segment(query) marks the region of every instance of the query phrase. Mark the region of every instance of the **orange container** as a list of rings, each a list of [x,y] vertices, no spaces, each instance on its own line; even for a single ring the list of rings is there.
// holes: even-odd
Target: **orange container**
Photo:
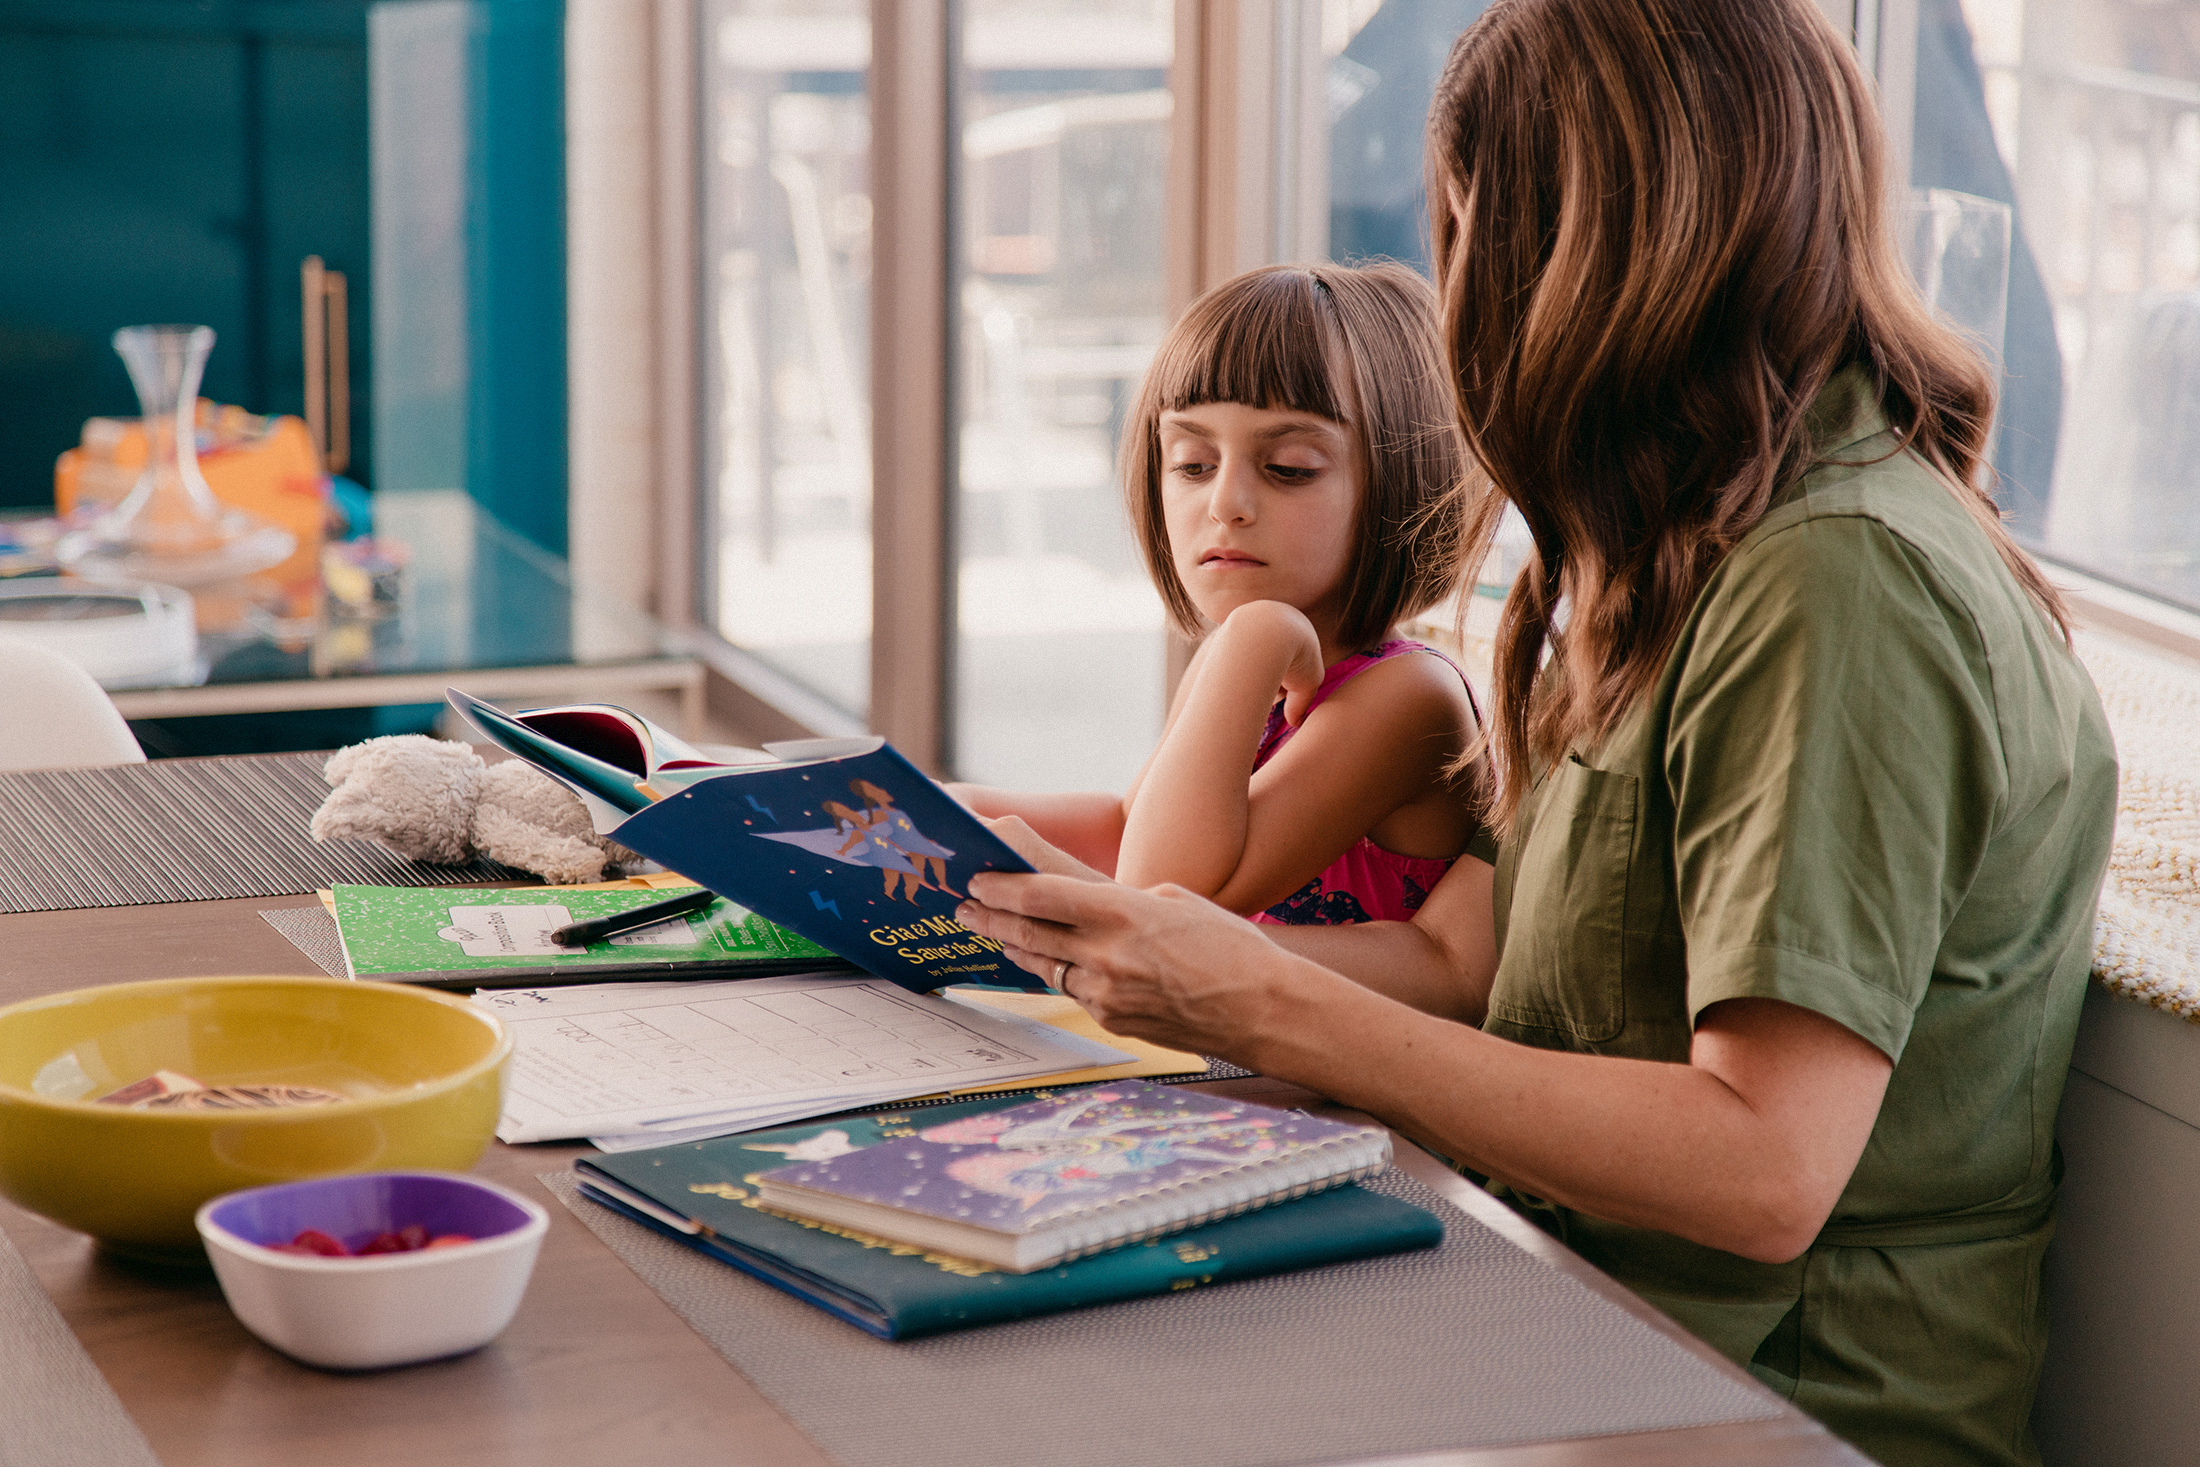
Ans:
[[[210,489],[222,502],[253,512],[293,532],[298,546],[290,557],[261,575],[281,588],[291,615],[311,615],[318,601],[321,546],[329,517],[326,481],[306,423],[294,416],[263,417],[203,399],[198,403],[199,464]],[[65,517],[81,506],[118,503],[130,490],[146,460],[146,436],[139,419],[92,418],[85,422],[80,445],[59,455],[55,473],[56,512]]]

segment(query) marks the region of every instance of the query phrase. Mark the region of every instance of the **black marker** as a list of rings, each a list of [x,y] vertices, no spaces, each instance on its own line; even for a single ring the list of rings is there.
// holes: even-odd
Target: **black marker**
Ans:
[[[647,926],[705,908],[718,899],[716,894],[705,887],[679,896],[597,919],[572,923],[554,930],[549,935],[550,941],[559,946],[582,948],[613,935]]]

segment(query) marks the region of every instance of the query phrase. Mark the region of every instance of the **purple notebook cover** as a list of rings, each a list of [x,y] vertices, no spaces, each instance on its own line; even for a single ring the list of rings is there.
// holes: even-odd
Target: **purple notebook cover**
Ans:
[[[1275,1109],[1136,1081],[1110,1083],[930,1127],[835,1158],[772,1169],[759,1178],[1013,1234],[1031,1233],[1059,1220],[1254,1164],[1276,1163],[1342,1139],[1367,1134],[1367,1129]]]

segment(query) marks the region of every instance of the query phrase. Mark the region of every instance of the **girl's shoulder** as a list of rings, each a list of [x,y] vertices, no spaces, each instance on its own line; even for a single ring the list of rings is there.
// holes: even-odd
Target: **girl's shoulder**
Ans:
[[[1355,718],[1377,716],[1411,722],[1451,723],[1463,712],[1471,727],[1479,722],[1479,710],[1463,670],[1444,652],[1426,644],[1401,637],[1339,661],[1324,679],[1324,695],[1307,714],[1308,720],[1325,705]]]
[[[1455,660],[1437,647],[1411,639],[1395,638],[1339,661],[1329,670],[1324,682],[1336,691],[1351,683],[1366,683],[1372,675],[1376,685],[1402,686],[1423,685],[1472,698],[1466,675]]]

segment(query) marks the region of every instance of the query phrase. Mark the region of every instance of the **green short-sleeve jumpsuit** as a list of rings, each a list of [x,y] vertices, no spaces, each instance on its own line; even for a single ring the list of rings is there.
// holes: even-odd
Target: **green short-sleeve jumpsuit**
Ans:
[[[1774,1266],[1494,1189],[1573,1247],[1889,1467],[2036,1463],[2027,1422],[2046,1334],[2040,1281],[2058,1170],[2052,1133],[2089,966],[2097,892],[2110,847],[2116,779],[2111,739],[2092,684],[1953,494],[1890,435],[1862,369],[1846,369],[1812,407],[1820,461],[1713,573],[1652,692],[1599,747],[1576,750],[1542,771],[1497,862],[1495,902],[1501,953],[1485,1028],[1540,1047],[1685,1063],[1695,1016],[1721,999],[1770,996],[1828,1015],[1885,1052],[1896,1064],[1869,1142],[1824,1231],[1802,1258]]]

